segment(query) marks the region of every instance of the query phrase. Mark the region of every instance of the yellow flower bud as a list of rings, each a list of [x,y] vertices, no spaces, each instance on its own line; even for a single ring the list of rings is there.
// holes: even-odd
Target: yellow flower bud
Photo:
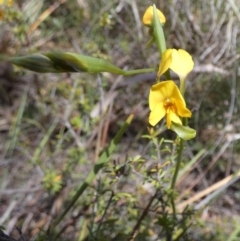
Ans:
[[[142,21],[144,25],[151,27],[152,26],[153,18],[153,6],[149,6],[145,12],[143,16],[143,17]],[[161,11],[157,9],[157,14],[161,24],[163,25],[166,21],[165,17]]]

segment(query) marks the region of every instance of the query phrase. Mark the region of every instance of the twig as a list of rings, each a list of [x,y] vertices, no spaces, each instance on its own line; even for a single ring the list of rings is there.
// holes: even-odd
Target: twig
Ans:
[[[146,215],[147,215],[150,208],[152,204],[152,203],[157,196],[158,195],[158,191],[156,191],[156,193],[154,195],[150,200],[148,204],[144,210],[142,214],[138,220],[132,231],[129,241],[133,241],[141,224]]]
[[[112,190],[108,190],[111,192],[111,195],[109,199],[105,209],[104,208],[104,212],[100,221],[99,220],[99,224],[96,231],[96,237],[99,236],[97,235],[99,230],[100,230],[100,228],[103,223],[103,221],[107,213],[107,211],[111,203],[114,196],[114,192]]]
[[[136,2],[136,0],[132,0],[131,2],[131,6],[133,11],[133,13],[136,23],[138,34],[139,41],[140,40],[144,39],[143,38],[143,34],[141,30],[142,28],[141,17],[140,19],[139,13]]]
[[[200,202],[194,207],[194,210],[198,210],[204,207],[205,206],[212,200],[217,196],[219,195],[231,185],[235,183],[239,178],[239,176],[238,176],[234,178],[224,185],[212,193],[210,194]]]
[[[193,203],[194,202],[199,200],[210,193],[220,188],[222,188],[222,186],[227,185],[228,187],[228,183],[232,181],[233,177],[235,181],[240,178],[240,171],[238,171],[237,174],[235,174],[231,175],[216,183],[212,185],[208,188],[198,193],[192,197],[185,201],[177,205],[177,211],[182,210],[187,206]],[[235,179],[236,178],[238,179]]]
[[[8,207],[6,211],[2,215],[0,219],[0,225],[4,223],[5,221],[10,215],[13,210],[17,204],[17,201],[15,200],[13,200]]]
[[[21,241],[26,241],[24,237],[20,228],[18,227],[16,227],[17,230],[21,238]]]
[[[27,33],[28,35],[35,31],[38,27],[46,18],[50,16],[50,14],[56,10],[59,6],[67,1],[68,0],[60,0],[58,1],[53,4],[39,16],[39,17],[30,27]]]

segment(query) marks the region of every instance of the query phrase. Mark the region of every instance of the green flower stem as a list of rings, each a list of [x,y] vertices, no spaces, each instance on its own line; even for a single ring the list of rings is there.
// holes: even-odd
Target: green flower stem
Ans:
[[[172,180],[171,187],[172,192],[171,195],[171,202],[173,210],[174,215],[176,212],[175,204],[174,199],[174,194],[175,186],[178,174],[180,167],[180,165],[182,160],[182,156],[184,144],[184,140],[182,139],[180,139],[180,142],[178,154],[177,161],[174,173]]]
[[[54,232],[54,230],[56,227],[69,211],[72,208],[79,198],[91,183],[93,181],[100,169],[104,167],[107,162],[108,162],[111,155],[124,134],[132,121],[134,116],[135,115],[131,114],[120,129],[109,145],[101,155],[91,171],[90,172],[83,183],[80,186],[73,197],[70,201],[70,202],[66,207],[62,214],[55,220],[50,228],[50,232]],[[53,240],[58,240],[56,239],[60,236],[61,232],[57,232],[54,236]]]
[[[131,70],[124,71],[122,74],[122,75],[127,76],[132,75],[139,74],[143,73],[156,72],[156,69],[154,68],[149,68],[145,69]]]
[[[181,162],[182,160],[182,156],[184,145],[184,141],[181,137],[180,142],[179,149],[177,159],[177,161],[174,173],[172,180],[171,187],[172,192],[171,197],[171,202],[173,210],[174,215],[176,212],[174,198],[174,191],[177,178],[180,167]],[[185,87],[186,83],[186,79],[181,79],[180,82],[180,91],[183,97],[184,97]],[[183,125],[186,126],[187,124],[187,118],[183,118],[182,121]]]
[[[184,95],[186,87],[186,77],[185,79],[183,78],[181,79],[180,80],[180,91],[183,97],[184,97]]]
[[[157,12],[156,7],[157,6],[153,5],[153,11],[154,15],[153,22],[154,30],[154,34],[156,42],[161,57],[166,50],[166,43],[164,34],[162,26],[157,16]],[[172,192],[171,195],[171,202],[173,210],[173,213],[176,214],[175,202],[174,201],[174,193],[175,185],[180,167],[181,162],[182,158],[183,149],[184,145],[184,140],[182,139],[180,139],[180,143],[179,150],[178,154],[177,161],[174,173],[172,180],[171,187]],[[183,96],[185,89],[185,82],[181,81],[182,85],[180,89],[180,90]],[[167,79],[171,79],[170,75],[170,71],[168,70],[165,74],[165,75]]]
[[[153,19],[154,35],[155,39],[160,55],[162,56],[166,49],[166,43],[164,34],[163,29],[157,14],[157,10],[155,4],[153,4],[153,15],[154,15]]]

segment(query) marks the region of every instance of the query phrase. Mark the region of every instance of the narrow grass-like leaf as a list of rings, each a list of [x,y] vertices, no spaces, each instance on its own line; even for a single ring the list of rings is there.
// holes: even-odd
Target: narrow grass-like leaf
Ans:
[[[10,155],[11,155],[13,151],[16,146],[16,145],[20,131],[20,126],[22,119],[23,115],[27,100],[27,98],[29,87],[27,87],[23,94],[22,98],[21,99],[21,103],[16,117],[13,122],[9,135],[9,139],[7,142],[5,149],[5,155],[8,151]]]
[[[159,54],[160,52],[161,56],[166,49],[166,43],[164,34],[162,26],[158,17],[156,6],[153,3],[153,22],[154,34],[155,40],[158,48]]]
[[[177,179],[178,180],[186,173],[187,173],[196,162],[206,151],[207,150],[203,149],[201,150],[194,156],[190,162],[189,162],[179,171]]]
[[[240,231],[240,227],[239,223],[237,223],[234,229],[229,236],[227,240],[228,241],[238,241],[239,239]]]
[[[44,136],[39,145],[36,149],[33,155],[32,160],[33,164],[38,164],[36,165],[40,164],[36,162],[38,162],[38,159],[43,149],[47,143],[51,135],[55,129],[57,124],[57,122],[54,122],[50,127],[47,132]]]

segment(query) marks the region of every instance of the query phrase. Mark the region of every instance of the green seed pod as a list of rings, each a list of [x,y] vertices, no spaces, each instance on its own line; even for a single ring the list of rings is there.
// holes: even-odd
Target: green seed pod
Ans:
[[[14,64],[21,67],[28,69],[32,71],[43,73],[51,73],[74,72],[80,72],[97,73],[106,72],[123,75],[125,74],[125,71],[108,62],[101,59],[96,58],[68,52],[50,52],[42,54],[34,54],[29,56],[17,57],[13,57],[9,60]]]
[[[58,53],[51,52],[44,54],[44,55],[50,58],[57,66],[61,66],[64,69],[73,70],[71,71],[65,71],[68,72],[83,72],[94,73],[94,74],[103,72],[107,72],[117,74],[124,74],[123,70],[108,62],[104,60],[96,58],[68,52],[60,52]]]
[[[47,57],[41,54],[32,54],[34,55],[19,57],[13,57],[9,59],[11,63],[12,63],[20,67],[25,68],[29,70],[41,73],[55,73],[64,72],[57,69],[56,69],[53,62]]]

